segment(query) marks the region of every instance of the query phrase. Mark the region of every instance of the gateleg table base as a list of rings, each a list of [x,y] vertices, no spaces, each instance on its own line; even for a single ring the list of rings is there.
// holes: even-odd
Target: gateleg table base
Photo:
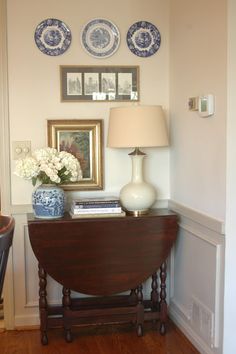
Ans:
[[[40,296],[39,301],[41,327],[41,342],[44,346],[48,344],[48,329],[58,327],[63,328],[66,342],[70,343],[73,339],[72,330],[75,325],[97,325],[117,323],[132,323],[136,328],[136,332],[138,336],[142,336],[144,332],[144,321],[152,321],[158,324],[159,320],[159,331],[162,336],[166,333],[167,310],[166,295],[166,262],[164,262],[160,269],[160,281],[158,290],[158,277],[156,272],[152,276],[152,282],[151,286],[150,299],[143,299],[143,286],[139,285],[136,289],[132,289],[129,295],[120,295],[78,298],[71,298],[70,289],[63,287],[62,301],[61,305],[49,305],[47,301],[46,285],[48,280],[46,280],[47,274],[39,264],[39,271],[40,279],[39,284],[40,288],[39,293]]]

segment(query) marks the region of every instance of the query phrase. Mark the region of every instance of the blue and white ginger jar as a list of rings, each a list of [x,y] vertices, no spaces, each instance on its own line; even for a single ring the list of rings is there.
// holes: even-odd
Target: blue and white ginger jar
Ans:
[[[43,219],[54,219],[63,217],[65,209],[65,194],[63,189],[55,185],[51,184],[43,184],[36,188],[32,195],[32,204],[35,216],[35,217]]]

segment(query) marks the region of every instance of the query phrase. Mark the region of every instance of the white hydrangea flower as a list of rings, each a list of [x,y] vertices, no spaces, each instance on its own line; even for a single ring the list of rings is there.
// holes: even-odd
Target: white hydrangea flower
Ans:
[[[37,178],[41,183],[47,183],[45,184],[54,183],[59,184],[69,182],[75,182],[82,179],[82,172],[80,164],[77,158],[76,158],[71,154],[64,151],[59,152],[54,148],[50,148],[49,147],[35,150],[32,157],[28,157],[17,161],[16,166],[15,174],[25,179],[30,180],[30,178],[35,186]]]
[[[21,159],[20,159],[16,161],[16,165],[15,174],[21,178],[29,180],[37,176],[39,172],[39,168],[37,160],[32,157],[27,157],[29,158]]]

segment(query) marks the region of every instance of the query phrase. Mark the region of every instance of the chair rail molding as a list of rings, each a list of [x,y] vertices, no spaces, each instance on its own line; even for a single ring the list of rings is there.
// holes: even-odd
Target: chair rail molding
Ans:
[[[219,220],[208,215],[202,213],[196,210],[190,208],[173,200],[170,199],[168,202],[168,208],[183,216],[184,216],[190,220],[193,220],[194,222],[199,224],[217,233],[217,234],[224,235],[225,233],[225,224],[223,220]]]

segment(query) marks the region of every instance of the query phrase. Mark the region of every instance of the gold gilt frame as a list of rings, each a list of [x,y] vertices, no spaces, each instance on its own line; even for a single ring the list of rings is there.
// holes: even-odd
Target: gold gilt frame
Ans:
[[[103,120],[71,119],[73,120],[47,120],[48,146],[56,148],[59,151],[66,151],[72,153],[79,160],[83,174],[82,180],[72,183],[62,185],[64,190],[98,190],[103,189]]]

